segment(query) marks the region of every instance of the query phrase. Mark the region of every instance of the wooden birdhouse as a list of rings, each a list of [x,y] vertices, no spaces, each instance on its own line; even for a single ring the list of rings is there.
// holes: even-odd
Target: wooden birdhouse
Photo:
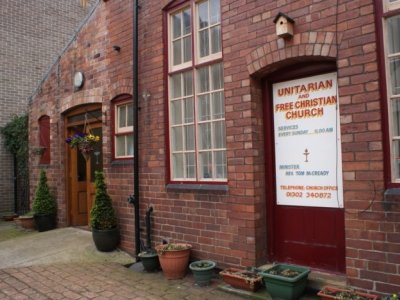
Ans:
[[[275,23],[276,27],[276,33],[279,37],[286,38],[291,38],[293,35],[294,20],[290,18],[290,17],[283,13],[279,12],[276,17],[275,17],[273,22]]]

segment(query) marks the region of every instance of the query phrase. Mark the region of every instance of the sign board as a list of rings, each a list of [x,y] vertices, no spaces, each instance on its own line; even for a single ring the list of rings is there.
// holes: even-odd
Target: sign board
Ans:
[[[273,98],[276,176],[277,204],[282,205],[343,208],[343,193],[341,147],[340,133],[339,102],[337,90],[337,73],[329,73],[273,84]]]

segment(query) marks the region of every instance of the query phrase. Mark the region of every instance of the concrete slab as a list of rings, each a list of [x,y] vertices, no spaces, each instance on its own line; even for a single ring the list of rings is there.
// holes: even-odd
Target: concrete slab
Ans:
[[[91,236],[91,232],[75,228],[62,228],[44,232],[35,232],[22,238],[11,239],[0,242],[0,269],[38,265],[45,265],[57,263],[102,262],[114,262],[124,265],[134,263],[135,259],[123,251],[117,250],[110,252],[100,252],[96,249]]]

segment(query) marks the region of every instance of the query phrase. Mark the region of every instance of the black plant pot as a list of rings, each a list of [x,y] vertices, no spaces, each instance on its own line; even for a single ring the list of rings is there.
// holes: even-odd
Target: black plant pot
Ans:
[[[119,232],[118,228],[116,228],[105,230],[100,230],[93,228],[92,229],[92,236],[96,247],[98,251],[107,252],[112,251],[116,248],[119,243],[120,239]]]
[[[160,269],[160,265],[158,255],[156,252],[142,252],[138,254],[139,257],[142,262],[144,269],[148,272],[154,272],[159,270]]]
[[[34,217],[35,222],[37,230],[40,232],[42,232],[54,229],[55,227],[56,229],[55,215],[53,214],[45,214],[43,215],[39,214],[35,214]]]

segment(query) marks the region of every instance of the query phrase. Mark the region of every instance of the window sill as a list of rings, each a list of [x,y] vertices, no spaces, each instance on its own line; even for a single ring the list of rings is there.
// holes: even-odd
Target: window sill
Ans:
[[[390,211],[394,208],[392,207],[395,206],[399,205],[400,195],[400,188],[387,188],[384,193],[383,206],[385,211]]]
[[[133,165],[133,159],[121,159],[117,160],[113,160],[111,163],[111,166],[115,166],[128,165]]]
[[[171,184],[167,184],[166,187],[167,191],[204,191],[223,192],[228,192],[229,189],[227,184],[186,184],[180,183],[176,184],[172,183]]]

